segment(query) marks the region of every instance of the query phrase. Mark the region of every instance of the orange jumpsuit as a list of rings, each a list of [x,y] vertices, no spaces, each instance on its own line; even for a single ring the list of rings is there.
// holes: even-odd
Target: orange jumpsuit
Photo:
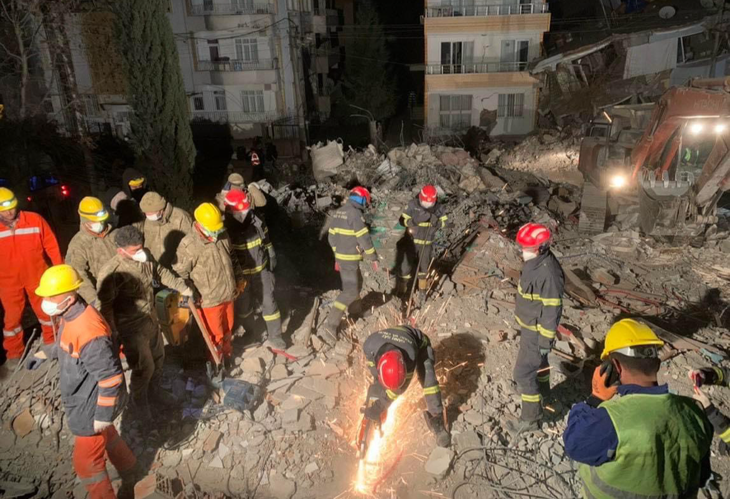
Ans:
[[[46,221],[39,215],[32,212],[20,211],[12,229],[0,221],[0,257],[3,261],[0,265],[0,301],[4,310],[3,346],[9,359],[21,358],[24,348],[23,330],[21,321],[26,302],[26,294],[42,327],[44,344],[52,344],[54,340],[52,325],[49,318],[41,309],[41,298],[34,293],[41,276],[49,266],[48,261],[55,265],[63,264],[63,261],[55,235]]]

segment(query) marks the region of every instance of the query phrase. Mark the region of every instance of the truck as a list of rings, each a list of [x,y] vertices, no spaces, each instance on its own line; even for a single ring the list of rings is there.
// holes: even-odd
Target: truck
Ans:
[[[581,145],[579,168],[585,180],[579,227],[584,232],[602,232],[605,228],[606,215],[626,204],[638,205],[638,225],[645,234],[664,238],[701,237],[708,226],[717,222],[716,212],[717,204],[723,192],[730,189],[730,77],[711,79],[693,79],[687,85],[668,89],[655,104],[632,106],[616,106],[602,113],[603,119],[595,119]]]

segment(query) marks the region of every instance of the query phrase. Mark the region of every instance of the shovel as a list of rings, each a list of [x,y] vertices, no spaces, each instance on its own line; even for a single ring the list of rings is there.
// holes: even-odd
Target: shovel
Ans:
[[[215,388],[221,388],[223,379],[222,360],[220,355],[203,320],[202,319],[199,310],[193,300],[189,300],[188,303],[190,310],[199,328],[213,360],[214,366],[210,361],[206,362],[206,371],[209,379]]]

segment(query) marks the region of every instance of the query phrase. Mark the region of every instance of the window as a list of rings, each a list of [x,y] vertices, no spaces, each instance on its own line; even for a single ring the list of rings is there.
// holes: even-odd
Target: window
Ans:
[[[258,55],[257,38],[236,38],[235,42],[236,54],[236,59],[240,61],[251,62],[258,62]]]
[[[706,31],[698,34],[677,38],[677,63],[681,64],[692,61],[709,57],[711,56],[714,45],[714,41]]]
[[[498,117],[523,117],[524,108],[524,94],[499,94],[498,101]]]
[[[217,111],[223,111],[227,110],[226,96],[224,91],[214,91],[215,106]]]
[[[474,42],[441,42],[441,57],[442,73],[446,74],[457,73],[463,73],[468,72],[468,68],[464,67],[473,61],[473,56]]]
[[[231,3],[232,7],[238,12],[249,12],[253,11],[254,5],[253,0],[232,0]]]
[[[456,129],[467,128],[471,126],[472,95],[439,95],[440,111],[440,127],[448,129]]]
[[[219,48],[220,48],[218,39],[212,39],[208,41],[208,47],[211,61],[217,61],[219,58]]]
[[[529,54],[529,41],[524,40],[520,41],[510,40],[502,40],[501,47],[501,56],[500,61],[502,64],[502,71],[521,71],[525,69],[527,65]]]
[[[204,109],[204,100],[202,96],[194,96],[193,99],[193,110],[196,111],[203,111]]]
[[[243,111],[247,113],[262,113],[265,111],[264,102],[263,91],[242,91],[241,96]]]

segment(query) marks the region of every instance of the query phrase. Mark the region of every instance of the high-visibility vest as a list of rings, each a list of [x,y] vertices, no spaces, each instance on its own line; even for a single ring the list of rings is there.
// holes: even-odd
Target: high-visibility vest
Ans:
[[[613,460],[596,467],[581,465],[578,471],[583,482],[583,497],[593,499],[613,499],[684,498],[695,497],[700,487],[701,463],[709,451],[712,437],[712,428],[702,409],[691,398],[668,394],[630,394],[601,403],[600,407],[607,410],[616,430],[619,442]]]

